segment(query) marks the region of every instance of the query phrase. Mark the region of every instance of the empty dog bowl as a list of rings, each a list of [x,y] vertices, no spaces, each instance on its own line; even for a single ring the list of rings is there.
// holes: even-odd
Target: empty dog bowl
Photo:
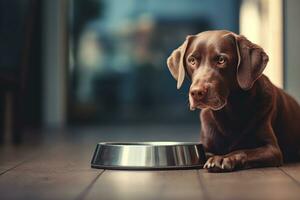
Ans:
[[[203,148],[202,144],[198,143],[167,142],[144,142],[140,143],[98,143],[91,162],[91,168],[116,169],[170,169],[195,168],[202,167],[206,159]]]

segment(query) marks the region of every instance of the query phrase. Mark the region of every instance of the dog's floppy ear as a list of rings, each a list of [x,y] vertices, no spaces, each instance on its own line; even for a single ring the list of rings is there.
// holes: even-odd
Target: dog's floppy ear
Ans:
[[[239,86],[244,90],[250,90],[256,80],[260,77],[267,64],[269,59],[268,56],[261,47],[251,42],[246,38],[243,36],[239,35],[235,35],[236,44],[238,57],[239,58],[238,62],[237,71],[237,79]]]
[[[173,77],[173,78],[177,80],[177,88],[178,90],[181,86],[184,80],[185,76],[184,57],[186,50],[190,41],[193,36],[187,36],[187,37],[183,44],[172,52],[172,54],[168,57],[167,61],[167,65]]]

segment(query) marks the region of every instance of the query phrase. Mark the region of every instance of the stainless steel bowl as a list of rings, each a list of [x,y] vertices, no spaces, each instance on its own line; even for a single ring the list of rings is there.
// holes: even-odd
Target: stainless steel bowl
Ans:
[[[98,143],[91,162],[91,168],[118,169],[160,169],[193,168],[197,168],[202,167],[206,159],[204,153],[202,144],[198,143],[167,142],[144,142],[140,143]]]

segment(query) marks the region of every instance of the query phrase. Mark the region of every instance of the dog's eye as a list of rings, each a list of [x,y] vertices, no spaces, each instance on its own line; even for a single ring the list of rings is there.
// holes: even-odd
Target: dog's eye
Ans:
[[[217,60],[218,64],[224,64],[226,60],[225,60],[224,56],[218,56]]]
[[[190,64],[194,66],[195,64],[196,66],[197,61],[194,57],[190,57],[188,60]]]

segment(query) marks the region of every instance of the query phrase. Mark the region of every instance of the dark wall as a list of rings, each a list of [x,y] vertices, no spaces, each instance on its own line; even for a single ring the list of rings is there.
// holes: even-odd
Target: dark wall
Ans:
[[[13,84],[9,83],[8,85],[2,86],[2,91],[7,92],[14,92],[15,88],[24,88],[24,94],[20,97],[22,102],[24,114],[23,115],[25,126],[40,126],[41,122],[41,27],[42,23],[41,14],[41,1],[37,0],[24,0],[20,1],[0,0],[0,73],[5,79],[9,75],[14,79]]]

